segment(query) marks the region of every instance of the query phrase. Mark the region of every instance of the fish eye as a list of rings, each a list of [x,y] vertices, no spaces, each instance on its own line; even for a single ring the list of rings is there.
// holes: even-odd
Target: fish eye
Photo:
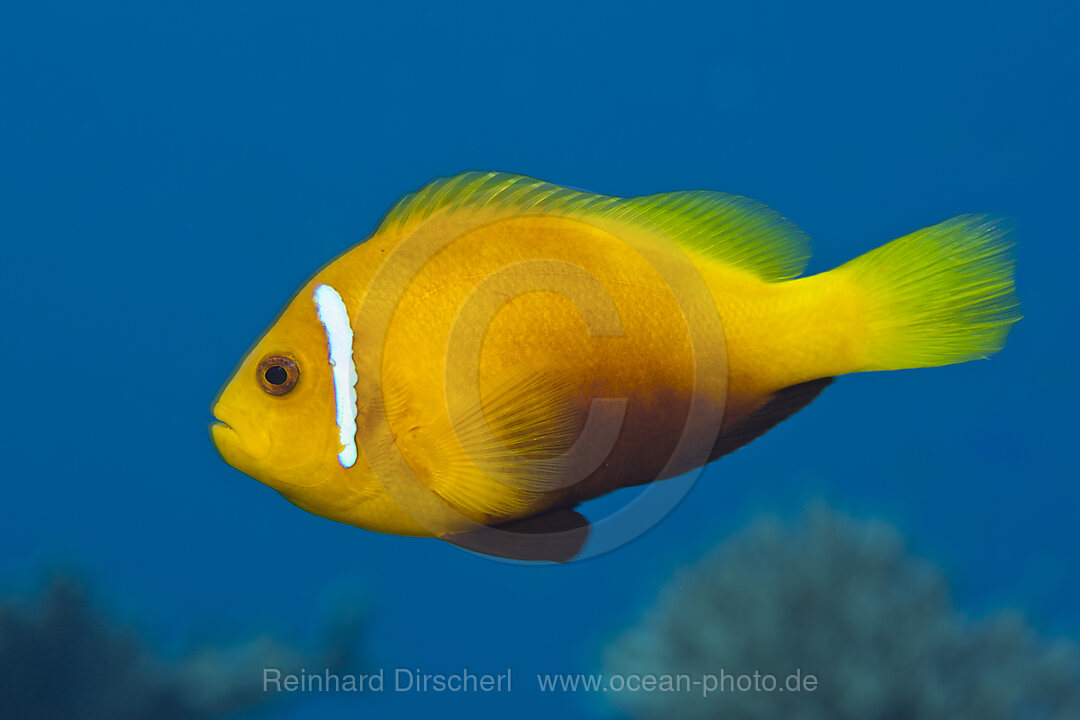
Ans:
[[[292,358],[284,355],[269,355],[261,360],[256,371],[257,380],[264,391],[272,395],[283,395],[292,390],[298,382],[300,373],[298,365]]]

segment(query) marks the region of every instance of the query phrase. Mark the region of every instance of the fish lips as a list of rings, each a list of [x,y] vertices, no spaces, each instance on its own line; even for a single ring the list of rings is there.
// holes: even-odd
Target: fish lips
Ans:
[[[218,403],[212,410],[216,421],[210,425],[211,438],[216,448],[226,462],[244,471],[246,466],[264,459],[269,455],[271,447],[269,432],[246,414]]]

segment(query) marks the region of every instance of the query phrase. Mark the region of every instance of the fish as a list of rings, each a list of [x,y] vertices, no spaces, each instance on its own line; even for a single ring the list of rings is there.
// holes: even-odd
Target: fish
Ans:
[[[380,533],[435,538],[482,554],[522,561],[565,562],[582,555],[591,530],[578,505],[622,488],[662,486],[746,445],[812,402],[836,377],[850,373],[932,367],[985,358],[1000,350],[1020,314],[1009,225],[994,215],[960,215],[893,240],[829,271],[803,276],[810,253],[807,237],[793,222],[756,200],[717,191],[683,191],[624,198],[585,192],[514,174],[472,171],[432,182],[394,204],[370,237],[329,262],[298,291],[238,365],[213,404],[212,442],[225,461],[312,514]]]

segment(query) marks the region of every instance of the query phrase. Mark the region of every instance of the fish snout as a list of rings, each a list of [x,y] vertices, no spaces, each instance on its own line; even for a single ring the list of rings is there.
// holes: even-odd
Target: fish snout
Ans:
[[[211,438],[218,451],[229,464],[236,466],[245,459],[250,462],[264,459],[270,452],[270,436],[268,430],[248,414],[219,403],[213,409],[213,414],[216,421],[210,425]]]

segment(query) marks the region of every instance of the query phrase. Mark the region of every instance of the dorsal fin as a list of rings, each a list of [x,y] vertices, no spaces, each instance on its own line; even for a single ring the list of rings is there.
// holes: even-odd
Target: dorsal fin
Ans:
[[[668,237],[686,250],[730,264],[771,282],[797,276],[805,266],[809,253],[806,237],[793,223],[761,203],[741,196],[705,191],[672,192],[625,199],[580,191],[522,176],[503,173],[473,171],[435,181],[401,200],[386,214],[378,232],[398,232],[442,209],[493,208],[513,213],[550,214],[589,220],[609,220],[639,226]]]
[[[435,180],[416,192],[404,197],[390,209],[380,225],[379,232],[397,230],[419,221],[444,208],[476,208],[485,207],[510,208],[519,212],[532,212],[538,214],[585,215],[611,209],[620,205],[623,199],[579,191],[523,176],[497,172],[469,171],[456,176]]]
[[[644,196],[625,201],[644,214],[668,236],[685,248],[722,261],[750,272],[765,280],[774,281],[788,279],[799,275],[805,267],[810,254],[808,239],[797,226],[769,207],[753,199],[721,192],[701,191],[681,191]]]

